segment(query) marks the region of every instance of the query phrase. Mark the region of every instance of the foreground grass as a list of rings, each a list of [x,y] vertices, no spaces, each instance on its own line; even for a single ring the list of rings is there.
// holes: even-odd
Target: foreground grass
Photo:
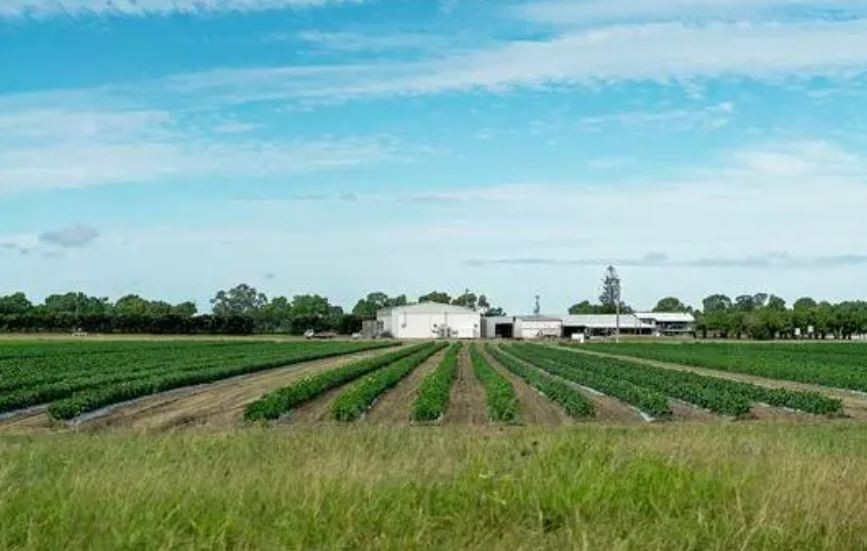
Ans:
[[[588,426],[554,429],[528,428],[474,429],[388,428],[365,426],[281,430],[252,429],[218,433],[189,431],[162,435],[121,434],[0,437],[0,549],[125,548],[277,549],[346,548],[389,549],[735,549],[849,549],[867,546],[867,426],[851,423],[797,425],[752,423],[708,426],[678,425],[627,428]]]

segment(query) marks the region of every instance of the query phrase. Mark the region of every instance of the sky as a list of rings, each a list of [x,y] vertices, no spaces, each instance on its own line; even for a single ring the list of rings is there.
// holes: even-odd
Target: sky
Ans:
[[[512,313],[530,312],[537,293],[546,312],[561,312],[578,300],[596,300],[605,267],[612,262],[621,273],[625,302],[646,309],[672,294],[697,307],[707,294],[776,293],[791,301],[806,295],[831,301],[867,298],[867,0],[496,0],[1,0],[0,5],[0,294],[24,290],[33,300],[75,289],[114,299],[130,293],[176,301],[194,299],[203,311],[216,291],[245,281],[271,296],[319,293],[348,308],[371,290],[415,297],[430,290],[475,290]]]

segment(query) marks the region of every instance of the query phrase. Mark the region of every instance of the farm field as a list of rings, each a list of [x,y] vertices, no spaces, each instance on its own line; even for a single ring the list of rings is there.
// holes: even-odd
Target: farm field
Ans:
[[[21,341],[0,343],[0,414],[8,414],[32,407],[45,407],[53,419],[66,420],[118,403],[167,391],[301,363],[391,346],[390,342],[367,343],[355,342],[309,342],[279,343],[250,341],[202,342],[31,342]]]
[[[571,348],[551,345],[423,342],[395,347],[391,343],[229,341],[7,342],[0,345],[0,403],[5,413],[0,419],[0,432],[30,432],[63,429],[94,431],[121,429],[167,430],[185,426],[242,427],[257,424],[278,425],[336,424],[443,425],[568,425],[576,423],[614,423],[643,424],[656,421],[718,422],[757,419],[825,420],[843,417],[867,418],[867,397],[813,385],[796,389],[789,383],[764,380],[754,384],[714,371],[698,373],[675,365],[656,365],[646,360],[608,356],[598,348]]]
[[[867,391],[867,344],[855,343],[776,343],[772,344],[738,343],[683,343],[677,344],[655,343],[612,343],[583,345],[588,350],[665,362],[747,374],[770,378],[862,391]]]
[[[118,372],[139,374],[176,359],[197,358],[192,371],[204,365],[251,365],[256,358],[284,362],[278,367],[152,394],[67,421],[51,420],[45,406],[0,421],[0,548],[226,548],[483,549],[517,548],[724,549],[862,548],[867,544],[864,470],[867,466],[867,424],[840,417],[848,410],[832,391],[766,386],[701,373],[553,345],[423,342],[380,348],[354,342],[88,342],[22,343],[0,347],[0,363],[21,382],[55,384],[88,376],[114,381]]]

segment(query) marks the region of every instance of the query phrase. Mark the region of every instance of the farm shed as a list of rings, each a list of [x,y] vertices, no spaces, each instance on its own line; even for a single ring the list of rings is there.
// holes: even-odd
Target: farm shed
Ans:
[[[559,317],[539,315],[530,315],[526,316],[518,316],[514,318],[514,326],[513,337],[520,339],[531,339],[560,338],[562,330],[562,322]]]
[[[440,338],[474,339],[481,337],[481,315],[472,309],[451,305],[435,303],[422,303],[380,310],[377,314],[377,328],[380,334],[389,333],[394,337],[400,339],[417,339]]]
[[[598,336],[610,336],[616,333],[618,324],[617,315],[569,315],[563,317],[563,337],[569,337],[577,333],[582,333],[589,337]],[[620,314],[619,319],[620,333],[626,335],[653,335],[655,328],[654,323],[646,322],[632,314]]]
[[[642,322],[653,326],[652,334],[656,336],[674,336],[689,335],[695,333],[695,319],[693,315],[689,313],[638,313],[636,315]]]

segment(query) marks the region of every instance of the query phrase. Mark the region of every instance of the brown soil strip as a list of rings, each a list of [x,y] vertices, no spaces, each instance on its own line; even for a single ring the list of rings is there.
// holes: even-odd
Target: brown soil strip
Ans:
[[[412,409],[420,387],[425,377],[439,365],[445,353],[445,349],[434,355],[416,368],[393,388],[380,397],[365,417],[365,422],[392,424],[410,424]]]
[[[570,424],[574,421],[559,405],[540,393],[523,380],[504,367],[486,352],[483,347],[483,352],[492,367],[509,380],[515,390],[519,403],[519,418],[521,424],[540,425],[561,425]]]
[[[390,351],[381,349],[349,355],[307,362],[218,382],[209,385],[173,391],[149,397],[82,424],[86,430],[101,430],[118,427],[146,430],[161,430],[190,425],[203,425],[219,427],[233,426],[241,421],[246,405],[258,399],[268,392],[287,385],[303,377],[319,373],[360,359]]]
[[[27,433],[34,432],[46,432],[52,430],[57,424],[53,422],[47,413],[43,410],[14,416],[6,419],[0,422],[0,433],[5,432],[23,432]]]
[[[637,411],[627,404],[615,398],[595,392],[593,392],[584,387],[566,379],[557,376],[541,370],[544,373],[574,388],[594,406],[595,414],[594,419],[599,421],[617,423],[645,423],[645,420]],[[514,358],[535,369],[540,369],[518,358]]]
[[[766,405],[756,404],[751,408],[751,412],[754,417],[761,420],[780,421],[814,421],[818,419],[822,419],[822,417],[803,412],[787,410],[782,408],[773,407]]]
[[[450,399],[443,417],[443,425],[479,425],[488,424],[487,403],[484,389],[479,381],[475,377],[469,355],[469,346],[465,345],[458,355],[458,373],[451,390]]]
[[[727,418],[715,414],[688,403],[673,399],[669,399],[669,406],[673,415],[671,420],[678,421],[684,421],[708,423],[723,422]]]
[[[745,374],[657,361],[626,356],[579,349],[569,347],[564,349],[583,354],[614,358],[667,369],[692,372],[711,377],[728,380],[750,383],[769,388],[780,388],[799,391],[814,391],[830,397],[841,399],[843,403],[844,414],[850,417],[858,419],[867,419],[867,396],[856,392],[843,389],[836,389],[813,384],[795,382],[768,378]],[[817,417],[808,415],[811,419]],[[782,410],[784,414],[789,412]]]

